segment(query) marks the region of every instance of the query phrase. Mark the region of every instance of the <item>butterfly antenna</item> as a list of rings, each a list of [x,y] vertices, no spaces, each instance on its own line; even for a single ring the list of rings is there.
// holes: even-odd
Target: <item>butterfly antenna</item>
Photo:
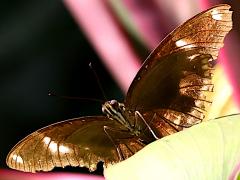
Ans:
[[[104,101],[100,99],[92,98],[77,97],[71,96],[66,96],[56,95],[55,93],[49,92],[48,95],[51,96],[57,97],[63,99],[79,100],[92,101],[97,102],[104,103]]]
[[[105,100],[106,102],[107,100],[106,95],[104,91],[101,83],[94,68],[93,67],[91,61],[89,64],[89,67],[92,71],[95,77],[99,87],[103,96]]]

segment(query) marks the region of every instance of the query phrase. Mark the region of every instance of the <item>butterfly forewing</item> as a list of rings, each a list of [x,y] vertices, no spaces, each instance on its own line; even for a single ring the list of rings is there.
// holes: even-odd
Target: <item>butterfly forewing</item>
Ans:
[[[224,36],[232,29],[232,22],[231,17],[232,13],[229,5],[219,5],[197,15],[184,23],[167,36],[151,54],[144,63],[134,79],[130,87],[125,100],[126,108],[133,111],[137,110],[143,113],[156,112],[165,118],[159,118],[159,122],[167,117],[166,122],[168,119],[171,123],[176,120],[177,124],[181,124],[185,126],[190,126],[203,120],[207,106],[211,104],[211,100],[209,93],[213,91],[213,86],[211,78],[213,71],[213,62],[217,57],[219,50],[223,45]]]
[[[73,166],[84,166],[94,171],[98,162],[103,161],[106,165],[115,163],[120,161],[116,148],[104,131],[104,126],[117,127],[117,123],[103,116],[95,116],[93,117],[88,117],[78,118],[57,123],[41,129],[31,134],[21,141],[12,149],[7,158],[7,163],[9,167],[26,172],[45,171],[49,171],[56,167],[62,167],[70,165]],[[142,148],[138,145],[135,145],[137,149]],[[120,139],[122,135],[118,133]],[[122,150],[123,154],[126,151]]]
[[[103,161],[105,166],[116,163],[131,156],[145,146],[141,143],[138,138],[134,137],[123,129],[119,128],[119,124],[112,120],[111,120],[104,116],[90,116],[88,117],[77,118],[56,123],[36,131],[25,138],[16,145],[9,153],[6,161],[8,166],[15,169],[27,172],[45,171],[49,171],[56,167],[74,166],[87,167],[91,171],[95,170],[98,162]],[[109,137],[103,127],[108,127],[113,130],[107,131],[111,137]],[[113,143],[110,138],[114,139]]]

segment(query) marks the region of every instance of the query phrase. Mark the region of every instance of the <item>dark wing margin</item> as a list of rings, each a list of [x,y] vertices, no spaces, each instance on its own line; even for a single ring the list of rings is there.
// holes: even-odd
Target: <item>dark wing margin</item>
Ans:
[[[185,104],[189,106],[187,110],[183,109],[183,113],[188,113],[188,110],[196,106],[204,111],[205,110],[204,105],[211,101],[200,92],[207,91],[211,92],[213,89],[212,81],[211,80],[213,60],[216,60],[220,48],[223,47],[223,41],[226,35],[232,29],[232,12],[229,5],[222,4],[202,12],[190,19],[170,33],[149,56],[146,60],[134,79],[128,91],[125,101],[126,108],[133,111],[137,110],[143,113],[155,109],[167,109],[172,107],[174,102]],[[187,96],[190,100],[185,100]]]

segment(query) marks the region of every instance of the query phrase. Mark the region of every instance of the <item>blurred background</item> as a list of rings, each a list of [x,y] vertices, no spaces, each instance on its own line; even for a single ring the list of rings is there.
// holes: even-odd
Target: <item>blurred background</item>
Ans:
[[[80,116],[101,114],[101,104],[96,102],[62,99],[58,97],[52,97],[48,96],[49,91],[58,95],[74,96],[78,97],[104,99],[93,73],[89,66],[90,61],[97,74],[108,100],[113,99],[123,101],[125,93],[140,65],[150,52],[169,32],[189,18],[213,5],[221,3],[227,3],[231,5],[234,12],[233,16],[234,28],[225,41],[225,47],[221,54],[220,62],[223,66],[218,72],[218,78],[220,89],[226,88],[225,94],[217,97],[222,97],[226,99],[218,99],[222,108],[227,105],[227,113],[237,111],[239,102],[240,76],[239,45],[240,27],[239,23],[240,15],[240,5],[237,0],[227,1],[185,0],[181,1],[175,0],[166,1],[162,0],[128,0],[118,1],[110,0],[100,1],[96,0],[90,1],[71,0],[59,1],[16,1],[2,2],[0,8],[0,113],[1,117],[0,134],[0,172],[7,168],[5,161],[6,155],[17,142],[35,130],[55,122]],[[86,169],[78,168],[68,168],[63,171],[86,172]],[[228,80],[233,86],[226,85]],[[101,167],[96,174],[101,174]],[[60,168],[54,171],[61,171]],[[228,75],[223,75],[226,71]]]

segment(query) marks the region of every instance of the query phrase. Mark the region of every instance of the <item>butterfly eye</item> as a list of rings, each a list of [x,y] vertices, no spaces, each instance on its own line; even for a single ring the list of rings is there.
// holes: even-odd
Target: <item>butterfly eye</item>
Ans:
[[[119,108],[123,111],[125,111],[126,110],[124,104],[123,103],[119,103]]]
[[[113,108],[113,109],[118,110],[119,108],[119,104],[116,100],[112,100],[111,99],[110,104]]]

